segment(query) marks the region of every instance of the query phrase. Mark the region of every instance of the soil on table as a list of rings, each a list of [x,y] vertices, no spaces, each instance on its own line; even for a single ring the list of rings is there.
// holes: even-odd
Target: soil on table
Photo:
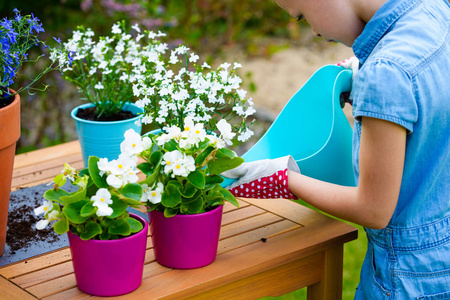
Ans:
[[[98,115],[95,110],[96,110],[95,107],[89,107],[84,109],[82,108],[78,109],[76,116],[79,118],[86,120],[93,121],[118,121],[130,119],[136,117],[136,115],[129,111],[122,111],[117,114],[111,115],[104,115],[98,116]]]
[[[15,254],[17,250],[27,248],[36,244],[34,243],[44,241],[48,243],[51,243],[59,241],[60,236],[54,232],[52,227],[48,226],[46,229],[40,230],[36,230],[36,223],[44,217],[40,216],[37,217],[34,213],[34,209],[41,205],[43,200],[42,196],[39,192],[35,192],[33,198],[11,194],[10,202],[15,203],[22,203],[13,210],[10,210],[8,216],[8,227],[6,241],[10,249],[10,254]]]

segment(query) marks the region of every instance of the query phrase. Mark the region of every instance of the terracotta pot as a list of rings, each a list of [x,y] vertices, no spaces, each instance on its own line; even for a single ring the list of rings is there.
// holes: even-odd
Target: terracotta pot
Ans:
[[[68,236],[75,276],[78,288],[85,293],[96,296],[116,296],[128,293],[133,291],[139,287],[142,281],[148,232],[148,225],[145,219],[137,215],[130,213],[130,216],[141,222],[144,228],[136,234],[116,240],[83,240],[78,236],[69,231]]]
[[[223,209],[223,204],[214,209],[205,213],[189,215],[176,215],[170,218],[166,218],[162,212],[155,211],[148,212],[153,248],[156,261],[160,264],[169,267],[179,269],[190,269],[202,267],[211,263],[215,260],[217,253]]]
[[[0,255],[4,253],[5,248],[9,203],[11,188],[12,175],[13,171],[16,143],[20,136],[20,97],[17,93],[13,102],[9,105],[0,109]]]

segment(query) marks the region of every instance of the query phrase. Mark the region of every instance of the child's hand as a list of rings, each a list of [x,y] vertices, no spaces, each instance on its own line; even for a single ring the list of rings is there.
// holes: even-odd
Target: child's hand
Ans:
[[[359,60],[354,56],[351,57],[340,62],[335,65],[340,66],[341,66],[347,69],[351,69],[353,71],[352,78],[355,76],[359,68]]]
[[[300,172],[297,164],[291,155],[274,159],[268,159],[245,163],[234,169],[225,172],[221,174],[225,177],[232,178],[239,178],[236,182],[227,187],[233,195],[237,197],[254,198],[274,198],[297,199],[297,197],[290,192],[288,186],[287,169],[297,172]]]

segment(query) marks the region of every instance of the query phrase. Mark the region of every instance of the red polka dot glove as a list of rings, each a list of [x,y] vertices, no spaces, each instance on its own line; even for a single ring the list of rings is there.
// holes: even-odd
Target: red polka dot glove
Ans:
[[[297,164],[291,155],[274,159],[268,159],[245,163],[234,169],[225,172],[221,174],[225,177],[232,178],[239,178],[226,188],[236,197],[252,198],[274,198],[297,199],[299,198],[291,193],[288,187],[288,181],[287,170],[291,170],[299,173],[300,171]]]

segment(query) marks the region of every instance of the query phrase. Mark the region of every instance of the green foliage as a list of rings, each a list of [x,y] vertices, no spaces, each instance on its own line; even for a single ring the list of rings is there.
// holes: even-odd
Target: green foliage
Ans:
[[[161,132],[157,135],[151,137],[153,144],[153,152],[140,156],[146,161],[138,166],[148,177],[140,183],[149,183],[148,178],[153,178],[155,182],[163,182],[163,191],[161,194],[161,201],[158,203],[147,202],[148,210],[158,210],[164,213],[167,218],[179,214],[195,214],[205,212],[207,208],[215,206],[222,205],[227,201],[238,207],[239,205],[235,197],[226,189],[220,186],[224,179],[218,174],[236,167],[243,162],[242,158],[236,156],[234,152],[225,148],[217,148],[209,144],[211,143],[207,138],[202,142],[192,146],[187,150],[180,147],[178,143],[173,139],[161,146],[157,146],[157,139],[165,133]],[[178,151],[188,153],[192,156],[195,163],[195,169],[189,172],[187,176],[179,175],[175,175],[171,171],[167,171],[164,167],[164,153],[168,153],[174,151]]]
[[[128,236],[143,229],[143,224],[130,216],[126,209],[130,206],[135,208],[144,204],[139,202],[143,192],[141,185],[134,183],[129,183],[120,188],[116,189],[108,185],[104,176],[100,176],[100,171],[97,164],[100,158],[90,156],[88,164],[88,168],[80,172],[72,171],[76,174],[66,174],[63,178],[59,175],[54,178],[57,183],[52,189],[47,190],[44,194],[44,198],[53,202],[56,202],[45,216],[50,221],[57,220],[52,226],[57,234],[64,234],[70,230],[75,234],[79,235],[83,240],[95,239],[108,240]],[[108,205],[111,210],[108,214],[100,213],[100,208],[93,199],[100,189],[108,190],[112,203]],[[73,176],[72,185],[78,186],[78,190],[70,193],[62,189],[58,184],[65,183],[68,176]],[[67,165],[64,170],[71,170],[71,167]]]

